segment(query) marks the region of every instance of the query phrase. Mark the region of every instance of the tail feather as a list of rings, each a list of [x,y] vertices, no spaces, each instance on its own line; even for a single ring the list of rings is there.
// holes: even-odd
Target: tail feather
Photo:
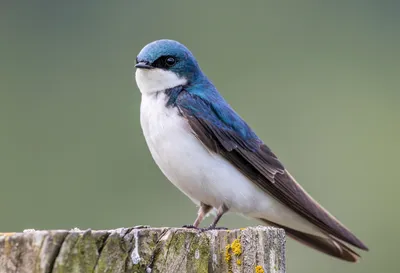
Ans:
[[[264,219],[259,219],[268,225],[277,226],[275,227],[283,228],[288,236],[314,249],[334,257],[350,262],[357,262],[360,257],[357,253],[337,239],[329,236],[327,237],[322,237],[301,232],[278,224],[269,221]]]

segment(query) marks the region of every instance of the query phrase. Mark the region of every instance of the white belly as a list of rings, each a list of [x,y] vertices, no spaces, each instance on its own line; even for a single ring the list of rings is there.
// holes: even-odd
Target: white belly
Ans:
[[[141,109],[141,125],[148,146],[153,158],[165,176],[178,188],[197,204],[201,202],[216,208],[224,204],[228,207],[230,211],[240,213],[251,217],[262,218],[306,232],[319,233],[318,229],[314,227],[301,217],[257,187],[232,165],[219,155],[209,152],[192,133],[185,119],[179,116],[176,108],[166,108],[165,103],[166,99],[164,93],[156,94],[142,94]]]

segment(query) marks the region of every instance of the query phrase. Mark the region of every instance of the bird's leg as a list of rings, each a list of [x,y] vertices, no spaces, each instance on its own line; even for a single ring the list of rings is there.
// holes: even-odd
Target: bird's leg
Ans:
[[[196,219],[193,224],[194,225],[185,225],[182,227],[187,228],[191,228],[198,229],[198,227],[204,218],[207,214],[212,208],[212,207],[203,203],[200,203],[200,207],[198,211],[198,215]]]
[[[224,203],[223,205],[218,208],[216,217],[214,219],[212,223],[206,230],[221,229],[226,229],[228,228],[220,227],[216,227],[217,224],[221,218],[229,209]]]

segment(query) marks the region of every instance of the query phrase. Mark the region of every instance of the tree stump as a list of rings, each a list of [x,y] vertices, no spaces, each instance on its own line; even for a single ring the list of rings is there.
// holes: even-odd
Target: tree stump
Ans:
[[[191,272],[212,273],[259,273],[268,272],[285,273],[285,235],[282,229],[260,226],[234,230],[216,230],[201,232],[193,229],[177,228],[152,228],[144,226],[129,228],[122,228],[114,230],[81,230],[77,229],[41,231],[27,230],[21,233],[0,233],[0,273],[85,273],[89,272],[100,273],[110,272],[115,273],[136,272],[151,273],[187,273]]]

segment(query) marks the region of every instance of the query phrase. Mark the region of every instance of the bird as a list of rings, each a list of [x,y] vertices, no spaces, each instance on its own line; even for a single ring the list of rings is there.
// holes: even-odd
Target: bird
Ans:
[[[135,80],[141,94],[140,121],[142,132],[153,159],[167,179],[199,207],[196,219],[193,224],[183,226],[197,229],[205,217],[211,214],[215,215],[211,225],[206,229],[218,229],[217,224],[223,215],[228,212],[236,213],[258,221],[263,224],[284,229],[288,236],[312,248],[339,259],[350,262],[357,262],[360,256],[352,247],[367,251],[367,246],[331,214],[309,195],[288,171],[280,160],[220,94],[215,86],[202,70],[192,52],[183,44],[175,40],[161,39],[149,43],[142,48],[136,58]]]

